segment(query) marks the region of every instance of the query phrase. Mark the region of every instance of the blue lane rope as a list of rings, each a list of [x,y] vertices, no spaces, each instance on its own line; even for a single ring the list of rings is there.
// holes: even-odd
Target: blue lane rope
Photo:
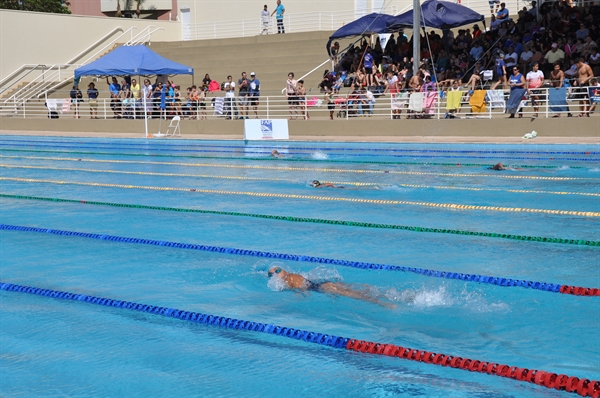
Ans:
[[[567,158],[541,157],[524,157],[506,156],[502,157],[480,156],[468,156],[446,155],[441,156],[429,155],[417,155],[413,154],[409,155],[381,154],[351,154],[354,156],[379,157],[377,156],[403,158],[438,158],[461,159],[469,158],[470,159],[492,159],[515,160],[552,160],[594,162],[599,162],[600,158]],[[10,144],[0,143],[0,146],[11,147],[30,147],[57,148],[80,149],[93,149],[116,150],[126,149],[144,151],[190,152],[213,153],[227,153],[239,155],[238,151],[218,150],[182,149],[150,148],[132,148],[109,146],[70,145],[22,144]],[[244,151],[245,154],[259,154],[270,155],[270,151]],[[309,155],[309,153],[301,152],[292,152],[288,151],[287,154]],[[343,156],[348,155],[341,153],[330,153],[330,155]]]
[[[268,149],[284,149],[307,150],[328,150],[355,151],[392,152],[398,152],[417,153],[421,152],[432,153],[465,153],[508,154],[549,154],[572,155],[598,155],[600,152],[594,151],[528,151],[506,150],[468,150],[436,149],[411,149],[389,148],[355,148],[333,147],[308,147],[285,145],[231,145],[209,145],[190,143],[183,144],[149,143],[130,143],[118,142],[119,145],[138,146],[144,146],[183,147],[220,148],[245,148]],[[69,143],[73,144],[75,140],[80,140],[80,138],[71,140],[33,140],[11,139],[0,139],[0,142],[20,142]],[[110,145],[114,143],[99,143],[105,145]]]
[[[26,293],[60,299],[85,302],[98,305],[132,310],[199,323],[233,329],[261,332],[327,346],[340,349],[345,349],[350,338],[341,337],[268,324],[253,322],[220,316],[187,311],[177,309],[150,305],[73,293],[0,282],[0,290]]]
[[[169,247],[239,255],[302,262],[329,264],[364,269],[409,272],[426,276],[491,284],[504,287],[520,287],[558,293],[563,285],[543,282],[520,280],[498,277],[450,272],[410,267],[352,261],[311,256],[249,250],[225,247],[203,245],[135,238],[71,231],[32,227],[0,224],[0,230],[20,231],[46,233],[63,236],[74,236],[109,241]]]

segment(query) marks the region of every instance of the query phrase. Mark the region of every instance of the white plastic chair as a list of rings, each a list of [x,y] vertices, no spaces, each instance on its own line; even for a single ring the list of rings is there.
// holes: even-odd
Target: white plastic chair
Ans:
[[[181,117],[179,116],[175,116],[171,121],[165,134],[165,138],[169,136],[169,132],[171,131],[170,135],[173,137],[177,135],[177,136],[181,137],[180,123]]]

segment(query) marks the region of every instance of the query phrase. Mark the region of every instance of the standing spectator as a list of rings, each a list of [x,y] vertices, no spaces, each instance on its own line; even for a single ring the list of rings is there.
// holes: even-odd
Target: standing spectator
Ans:
[[[500,53],[496,59],[495,66],[495,71],[498,81],[490,89],[495,90],[498,85],[502,83],[502,89],[506,88],[507,81],[505,64],[504,59],[504,54]]]
[[[525,79],[521,73],[516,65],[513,69],[513,73],[510,78],[509,82],[510,90],[510,96],[506,106],[507,113],[511,113],[510,114],[509,118],[514,118],[515,113],[518,111],[523,97],[526,92],[525,89],[526,83]],[[522,113],[520,113],[518,117],[522,117]]]
[[[593,78],[593,72],[590,66],[586,64],[584,58],[579,58],[577,64],[577,78],[576,83],[579,88],[577,91],[579,99],[580,107],[580,112],[579,117],[589,116],[588,105],[588,101],[584,99],[588,94],[587,88],[591,79]]]
[[[333,116],[335,109],[335,103],[333,98],[333,94],[332,90],[325,86],[324,91],[325,89],[325,94],[324,96],[327,103],[327,107],[329,111],[330,115],[330,120],[333,120]]]
[[[550,74],[550,77],[552,85],[557,88],[563,87],[565,76],[564,72],[561,70],[561,66],[560,63],[555,63],[553,67],[553,69]]]
[[[366,74],[366,86],[372,86],[373,84],[373,67],[374,59],[372,55],[371,54],[371,49],[369,48],[368,47],[365,55],[364,58],[364,66]]]
[[[83,99],[82,93],[78,86],[79,85],[74,85],[71,91],[70,90],[70,95],[71,101],[75,109],[74,118],[80,118],[79,113],[79,103],[83,101],[82,97]]]
[[[197,90],[195,98],[198,105],[199,112],[201,121],[202,120],[206,120],[207,118],[206,105],[206,92],[208,88],[203,86]]]
[[[311,119],[310,118],[307,109],[306,93],[306,89],[304,86],[304,81],[300,79],[297,83],[296,94],[297,95],[298,107],[299,111],[303,114],[305,120]]]
[[[284,22],[284,18],[285,8],[282,3],[281,5],[281,0],[277,0],[277,6],[275,10],[271,15],[272,17],[275,13],[276,15],[278,34],[283,34],[285,33]]]
[[[113,76],[112,78],[112,82],[109,82],[108,77],[106,79],[107,83],[109,86],[110,95],[111,99],[110,107],[114,114],[113,118],[122,118],[121,107],[121,102],[119,98],[120,97],[121,87],[118,83],[117,78]]]
[[[152,86],[149,79],[144,79],[144,84],[142,87],[142,93],[143,97],[142,102],[142,106],[145,106],[146,112],[152,112],[152,99],[151,101],[153,88]]]
[[[535,89],[542,87],[544,83],[544,76],[543,72],[539,70],[539,64],[534,62],[532,70],[526,75],[527,87],[527,91],[530,96],[531,100],[534,110],[534,117],[538,117],[539,106],[538,104],[540,91]]]
[[[506,7],[506,4],[505,3],[501,3],[500,6],[500,10],[497,11],[496,16],[496,20],[498,20],[502,22],[505,22],[509,20],[509,13],[508,9],[504,8]]]
[[[245,107],[246,114],[245,118],[249,120],[248,113],[249,108],[248,106],[249,84],[247,77],[246,72],[242,72],[241,77],[238,81],[239,95],[240,117],[242,120],[244,117],[244,109]]]
[[[237,118],[237,108],[235,104],[235,82],[232,81],[232,77],[230,74],[227,78],[227,82],[224,83],[224,90],[226,91],[225,98],[225,109],[226,119],[229,120]]]
[[[260,81],[256,77],[255,72],[251,72],[250,77],[250,83],[249,85],[250,89],[249,96],[250,106],[252,106],[255,116],[255,118],[258,118],[257,108],[259,104],[260,88]]]
[[[269,32],[269,27],[271,15],[269,13],[267,5],[263,5],[265,6],[261,12],[261,20],[262,26],[261,35],[264,34],[268,34]]]
[[[297,83],[294,79],[294,74],[295,73],[291,72],[288,74],[288,78],[286,82],[286,95],[289,108],[290,115],[289,119],[292,119],[293,114],[297,114],[296,111],[297,102],[296,97]]]
[[[89,101],[90,113],[90,119],[98,119],[97,114],[97,110],[98,106],[97,102],[98,94],[99,94],[97,88],[96,90],[95,85],[93,82],[89,83],[87,93]]]
[[[368,105],[369,109],[368,115],[369,117],[374,114],[373,113],[373,109],[376,101],[373,93],[367,88],[368,89],[363,89],[363,100],[359,103],[358,108],[359,114],[363,116],[363,104]]]
[[[130,91],[131,89],[132,98],[134,101],[134,105],[136,113],[139,115],[139,110],[142,106],[140,99],[141,99],[141,91],[140,86],[136,79],[132,79],[131,82]]]

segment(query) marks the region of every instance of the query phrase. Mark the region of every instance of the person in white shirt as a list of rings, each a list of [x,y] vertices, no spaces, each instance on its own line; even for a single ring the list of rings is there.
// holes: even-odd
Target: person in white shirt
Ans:
[[[268,9],[267,5],[264,5],[264,9],[261,12],[261,18],[262,28],[261,35],[264,34],[268,34],[269,32],[269,26],[271,17],[269,12]]]
[[[373,94],[370,90],[367,89],[363,89],[362,101],[360,101],[358,107],[359,115],[363,115],[363,104],[368,105],[369,109],[369,113],[368,111],[369,116],[373,115],[373,109],[376,102],[375,98]]]
[[[505,65],[507,69],[511,69],[515,66],[516,66],[519,59],[518,55],[515,51],[514,46],[509,46],[508,51],[505,55]]]
[[[535,89],[542,87],[544,83],[544,76],[543,72],[539,70],[539,63],[535,62],[533,65],[533,69],[528,74],[527,72],[526,81],[527,92],[531,99],[534,110],[534,114],[533,117],[538,117],[539,105],[538,103],[539,99],[540,90]]]
[[[533,52],[530,45],[526,44],[522,53],[519,59],[519,64],[521,68],[519,69],[525,70],[529,69],[531,60],[533,56]]]
[[[233,76],[229,75],[224,85],[225,95],[225,114],[227,115],[226,119],[232,119],[237,116],[237,108],[235,98],[235,82],[232,81],[232,77]]]

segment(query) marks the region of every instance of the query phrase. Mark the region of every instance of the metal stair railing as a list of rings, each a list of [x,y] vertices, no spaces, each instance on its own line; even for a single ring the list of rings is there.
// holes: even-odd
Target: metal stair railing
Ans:
[[[149,25],[123,45],[126,46],[145,45],[146,43],[151,44],[151,35],[156,32],[160,30],[166,30],[163,28],[158,28],[153,25]]]

